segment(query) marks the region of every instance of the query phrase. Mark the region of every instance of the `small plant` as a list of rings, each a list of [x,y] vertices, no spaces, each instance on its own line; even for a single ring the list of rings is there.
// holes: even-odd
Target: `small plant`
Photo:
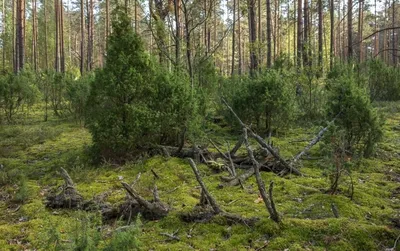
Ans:
[[[346,149],[346,143],[345,134],[343,134],[343,131],[337,130],[338,128],[333,126],[330,132],[326,136],[324,144],[323,143],[321,147],[322,153],[324,153],[326,157],[324,163],[327,168],[325,170],[330,182],[330,187],[326,192],[333,195],[338,193],[340,190],[340,185],[345,185],[346,182],[345,177],[348,177],[350,181],[347,188],[349,196],[352,200],[354,191],[354,186],[351,175],[352,158],[351,154]]]
[[[140,250],[140,243],[139,239],[141,231],[140,227],[141,225],[140,215],[136,218],[136,222],[132,225],[126,227],[122,230],[117,231],[112,235],[111,239],[108,244],[104,249],[104,251],[123,250]]]
[[[23,203],[29,198],[30,194],[29,188],[28,187],[27,180],[25,176],[20,176],[18,183],[18,189],[14,197],[14,199],[16,202]]]
[[[73,235],[72,250],[86,250],[88,251],[93,250],[98,250],[98,245],[101,239],[101,234],[97,228],[97,224],[100,224],[98,217],[89,214],[84,212],[78,213],[78,221],[76,222],[76,226],[74,230]]]

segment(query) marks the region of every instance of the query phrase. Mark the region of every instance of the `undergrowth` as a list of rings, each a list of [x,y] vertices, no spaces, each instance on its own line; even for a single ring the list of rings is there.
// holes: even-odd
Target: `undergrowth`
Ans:
[[[48,122],[41,122],[42,114],[33,112],[28,116],[29,123],[18,125],[1,125],[0,133],[0,248],[6,250],[36,249],[41,250],[223,250],[256,250],[263,247],[267,250],[380,250],[393,247],[400,230],[393,227],[392,220],[400,217],[399,195],[400,185],[400,129],[400,115],[397,104],[379,104],[382,112],[395,112],[388,116],[384,128],[384,139],[379,145],[376,153],[371,159],[362,159],[353,163],[351,172],[354,188],[354,197],[350,199],[347,192],[349,181],[346,177],[339,188],[339,193],[335,196],[326,193],[330,184],[325,161],[321,157],[317,146],[309,153],[313,158],[301,161],[301,170],[306,175],[281,178],[272,173],[262,172],[262,176],[266,183],[272,179],[275,183],[274,196],[277,209],[284,221],[279,226],[271,220],[262,202],[257,204],[258,192],[254,177],[244,183],[244,189],[237,187],[219,187],[221,174],[216,174],[206,166],[199,165],[200,172],[207,187],[224,210],[246,217],[258,216],[261,220],[252,228],[241,225],[228,225],[222,217],[215,217],[211,223],[185,223],[180,220],[179,213],[191,211],[200,199],[200,189],[186,160],[158,156],[118,166],[106,163],[97,167],[92,166],[85,156],[91,135],[77,123],[49,118]],[[131,226],[123,227],[120,221],[103,223],[99,213],[68,210],[47,210],[43,202],[46,192],[63,183],[56,171],[61,167],[66,168],[77,185],[78,190],[87,200],[109,191],[106,202],[116,205],[122,203],[126,195],[120,182],[132,183],[140,172],[141,176],[135,187],[142,196],[151,199],[153,186],[156,182],[161,199],[173,208],[167,217],[158,221],[136,220]],[[281,155],[291,159],[321,128],[310,128],[294,128],[274,136],[271,140],[279,147]],[[232,147],[236,139],[222,136],[217,133],[214,138],[222,143],[227,139]],[[180,241],[170,239],[162,233],[176,233]],[[339,218],[335,218],[331,209],[332,203],[338,208]],[[161,178],[155,181],[151,169]]]

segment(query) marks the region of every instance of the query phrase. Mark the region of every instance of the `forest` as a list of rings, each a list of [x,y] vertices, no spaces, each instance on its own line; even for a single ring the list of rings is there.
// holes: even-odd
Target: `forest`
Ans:
[[[63,0],[0,0],[0,250],[374,250],[394,251],[400,249],[400,4],[397,0]]]

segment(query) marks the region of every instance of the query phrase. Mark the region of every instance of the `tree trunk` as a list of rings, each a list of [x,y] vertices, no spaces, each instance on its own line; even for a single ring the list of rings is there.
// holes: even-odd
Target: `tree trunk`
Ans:
[[[303,51],[303,65],[308,66],[310,65],[309,52],[310,48],[309,29],[309,6],[308,1],[310,0],[304,0],[304,33]]]
[[[32,0],[32,64],[35,71],[36,71],[38,70],[37,65],[37,25],[36,14],[37,10],[36,3],[37,3],[36,0]]]
[[[80,72],[82,76],[84,72],[84,65],[85,59],[84,61],[85,55],[84,49],[85,33],[84,26],[85,28],[84,10],[84,0],[81,0],[80,5],[80,11],[81,19],[80,26],[81,32],[80,51]]]
[[[271,27],[271,0],[266,0],[267,18],[267,28],[266,26],[267,32],[267,68],[270,68],[272,65],[272,53],[271,48],[272,44],[271,35],[272,32]]]
[[[353,0],[348,0],[348,36],[347,40],[348,38],[348,59],[351,60],[353,59],[353,41],[352,37],[353,29],[352,23],[353,19],[353,12],[352,14],[353,9],[352,8],[353,4]]]
[[[331,71],[333,67],[334,47],[334,40],[335,42],[334,33],[334,0],[330,0],[330,67]]]
[[[180,11],[179,9],[180,3],[179,5],[180,0],[174,0],[174,4],[175,20],[175,56],[176,68],[179,68],[180,66],[180,54],[181,50],[180,39],[180,33],[181,35],[180,28],[180,14],[179,16]]]
[[[60,45],[60,70],[63,74],[65,71],[65,55],[64,36],[64,13],[63,0],[60,0],[59,9],[59,18],[60,16],[59,24],[60,28],[59,29],[60,35],[59,33]]]
[[[240,4],[240,0],[236,0],[238,1],[237,11],[238,21],[238,56],[238,74],[241,75],[243,70],[242,69],[242,49],[241,32],[241,19]]]
[[[44,50],[45,54],[45,65],[46,71],[49,68],[48,63],[48,41],[47,36],[48,38],[47,31],[47,15],[46,4],[46,0],[43,0],[44,16],[44,26],[45,33],[44,40],[45,46]],[[47,105],[46,103],[46,107],[47,109]]]
[[[233,0],[233,22],[232,39],[232,50],[231,67],[231,73],[232,77],[234,75],[235,67],[235,49],[236,37],[235,35],[236,31],[235,27],[236,21],[236,0]]]
[[[134,16],[135,28],[135,33],[138,33],[138,25],[137,10],[137,4],[138,6],[137,0],[134,0],[134,14],[135,18]],[[106,0],[108,1],[110,0]]]
[[[302,4],[302,0],[298,0],[297,11],[297,67],[300,68],[301,68],[302,64],[302,59],[303,51],[302,53],[303,47],[303,19],[302,8],[303,8]]]
[[[393,65],[396,66],[397,64],[397,51],[396,34],[395,29],[393,29],[392,32],[392,55]],[[392,7],[392,27],[395,27],[396,23],[395,24],[396,12],[396,2],[397,1],[393,0]],[[398,37],[398,34],[397,35]]]
[[[247,3],[248,3],[249,15],[249,31],[250,37],[249,35],[250,41],[250,75],[254,77],[257,69],[258,67],[257,56],[255,51],[255,47],[257,39],[256,27],[255,18],[256,20],[255,11],[255,0],[248,0]]]
[[[359,45],[359,57],[358,59],[359,63],[362,63],[363,59],[363,10],[364,4],[363,0],[360,0],[359,3],[359,10],[358,25]]]
[[[3,21],[2,38],[3,41],[2,46],[3,44],[2,53],[2,64],[3,72],[5,72],[5,67],[6,49],[7,49],[6,44],[4,41],[5,39],[6,21],[5,3],[5,0],[3,0],[2,7],[2,17]]]
[[[258,64],[262,64],[262,60],[261,45],[262,36],[261,31],[261,0],[258,0],[258,8],[257,6],[258,14],[257,12],[258,16],[257,32],[258,36],[258,42],[257,44],[258,52],[257,56],[259,61],[258,60]]]
[[[106,41],[110,33],[109,31],[110,25],[110,16],[109,9],[110,5],[109,1],[111,0],[106,0],[106,21],[105,25],[106,31]],[[135,23],[135,31],[137,34],[136,27],[136,22]],[[135,2],[135,11],[136,9],[136,0]],[[107,47],[107,40],[106,42],[106,49]],[[136,20],[136,19],[135,17],[135,22]]]
[[[60,26],[59,25],[59,0],[55,0],[54,2],[55,6],[55,28],[56,26],[55,33],[55,63],[54,68],[55,66],[55,71],[58,72],[60,71],[60,57],[59,40],[60,42],[59,36],[60,32],[59,31]]]
[[[323,71],[323,11],[322,0],[318,0],[318,67],[321,72]],[[331,39],[331,44],[333,40],[334,39]],[[329,0],[331,1],[333,0]]]
[[[25,49],[24,45],[25,37],[25,0],[17,0],[17,7],[16,14],[17,18],[16,39],[16,56],[17,62],[15,71],[17,72],[21,71],[24,67],[24,57]]]
[[[16,32],[17,22],[16,18],[17,19],[16,15],[17,9],[17,2],[15,2],[19,0],[12,0],[12,50],[13,72],[16,73],[18,72],[17,67],[17,40],[16,38],[17,36]]]
[[[380,38],[379,33],[376,33],[374,38],[375,41],[374,46],[374,55],[377,55],[379,51],[379,40]],[[375,21],[374,28],[375,30],[374,29],[375,33],[377,30],[378,21],[377,20],[377,0],[374,1],[375,5]]]
[[[191,42],[191,34],[189,24],[189,19],[188,15],[189,15],[187,8],[186,3],[181,5],[183,6],[183,7],[185,26],[185,30],[186,50],[186,54],[188,66],[190,80],[192,90],[194,87],[194,80],[192,62]]]

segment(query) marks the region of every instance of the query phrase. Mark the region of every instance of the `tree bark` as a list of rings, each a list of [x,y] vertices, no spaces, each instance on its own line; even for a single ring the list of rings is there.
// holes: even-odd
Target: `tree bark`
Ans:
[[[3,20],[2,39],[3,42],[2,43],[3,48],[2,49],[2,64],[3,72],[7,71],[5,69],[6,51],[7,49],[5,41],[5,37],[6,31],[5,33],[6,27],[6,17],[7,19],[5,8],[5,0],[3,0],[2,5],[2,18]]]
[[[25,0],[17,0],[17,8],[16,12],[17,16],[16,41],[17,39],[16,46],[16,56],[17,60],[16,71],[17,72],[21,71],[24,67],[25,51],[24,43],[25,45]]]
[[[236,31],[235,27],[236,21],[236,1],[238,0],[233,0],[233,22],[232,39],[232,47],[231,64],[231,76],[233,76],[235,71],[235,57],[236,37],[235,35]]]
[[[272,53],[271,48],[272,44],[271,33],[272,33],[271,26],[271,0],[266,0],[267,18],[267,28],[266,26],[267,32],[267,68],[270,68],[272,65]]]
[[[319,71],[323,72],[323,9],[322,0],[318,0],[318,65]],[[333,38],[330,40],[333,41]],[[331,1],[333,0],[328,0]]]
[[[181,50],[180,37],[181,32],[180,29],[180,12],[179,8],[180,4],[180,0],[174,0],[174,4],[175,20],[175,58],[176,68],[178,69],[180,66],[180,54]]]
[[[47,19],[47,13],[46,0],[43,0],[44,18],[44,28],[45,32],[44,39],[44,44],[45,61],[45,65],[46,71],[49,67],[48,62],[48,42]],[[47,105],[46,103],[46,107],[47,109]],[[46,115],[46,119],[47,121],[47,117]]]
[[[59,22],[59,9],[58,4],[59,6],[59,0],[55,0],[54,2],[55,16],[55,61],[54,63],[55,71],[58,72],[60,71],[60,62],[59,57],[60,59],[59,39],[59,27],[60,29]]]
[[[36,13],[37,11],[36,2],[37,4],[36,0],[32,0],[32,64],[35,71],[37,71],[38,70],[37,65],[37,26]]]
[[[255,11],[255,0],[247,0],[248,7],[249,13],[249,31],[250,37],[249,35],[250,43],[250,75],[254,77],[255,76],[258,65],[257,57],[255,49],[257,40],[256,25],[255,18],[256,20]]]
[[[335,39],[334,34],[334,0],[330,0],[330,69],[331,71],[333,67],[334,49],[334,43]]]
[[[309,28],[310,28],[309,24],[309,5],[308,1],[310,0],[304,0],[304,26],[303,45],[303,65],[308,66],[310,65],[309,52],[311,48],[310,47]]]
[[[84,8],[84,0],[81,0],[80,5],[80,19],[81,17],[80,24],[81,37],[80,46],[80,72],[82,76],[84,72],[85,58],[84,46],[85,36],[85,29]]]
[[[396,34],[394,28],[392,31],[392,61],[394,66],[398,65],[397,64],[397,47],[396,36],[397,35],[398,38],[398,33]],[[395,27],[396,23],[395,20],[396,22],[396,0],[393,0],[392,7],[392,27]]]
[[[359,55],[358,59],[359,63],[362,63],[363,59],[363,44],[362,40],[363,34],[363,13],[364,4],[363,0],[360,0],[359,3],[359,10],[358,25],[359,45]]]
[[[348,42],[348,60],[352,60],[353,58],[353,41],[352,37],[353,33],[353,24],[352,26],[353,18],[353,12],[352,14],[353,8],[352,9],[353,4],[353,0],[348,0],[348,12],[347,10],[348,18],[348,38],[347,36]]]
[[[298,1],[297,10],[297,68],[301,68],[302,64],[302,60],[303,52],[302,53],[303,47],[303,15],[302,11],[303,7],[302,4],[302,0],[296,0]]]

